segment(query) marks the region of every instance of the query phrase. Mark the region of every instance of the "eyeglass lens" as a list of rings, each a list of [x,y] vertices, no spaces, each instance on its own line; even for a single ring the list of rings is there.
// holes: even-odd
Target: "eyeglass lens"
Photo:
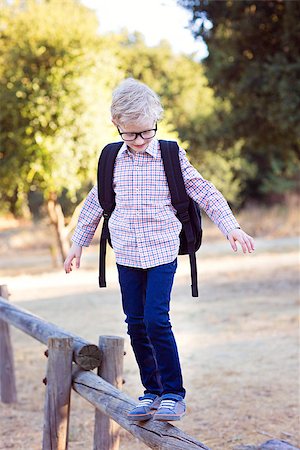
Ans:
[[[150,139],[154,137],[156,133],[157,129],[157,128],[149,130],[148,130],[138,133],[132,133],[128,132],[121,133],[119,130],[119,132],[121,136],[124,141],[132,141],[136,139],[137,139],[138,136],[140,136],[144,139]]]

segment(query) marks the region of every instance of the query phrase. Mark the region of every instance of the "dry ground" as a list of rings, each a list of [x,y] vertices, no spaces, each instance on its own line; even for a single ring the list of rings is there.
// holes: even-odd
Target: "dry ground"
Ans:
[[[288,237],[279,239],[257,239],[255,253],[251,255],[234,254],[225,240],[205,243],[199,255],[200,300],[190,297],[189,269],[185,258],[181,256],[172,301],[172,322],[180,353],[187,396],[187,415],[178,426],[214,450],[231,450],[239,444],[258,444],[272,437],[285,440],[299,446],[299,374],[298,361],[299,242],[297,238]],[[86,252],[81,270],[66,276],[61,269],[51,270],[47,253],[37,250],[2,254],[0,268],[1,284],[8,284],[11,294],[10,301],[95,343],[103,333],[124,336],[127,354],[124,359],[124,391],[135,399],[141,392],[138,374],[126,332],[114,267],[108,275],[109,288],[102,290],[97,289],[97,249],[91,246]],[[45,387],[42,382],[46,369],[45,347],[12,327],[11,331],[14,349],[18,397],[18,405],[0,405],[0,449],[41,450]],[[87,450],[92,448],[94,410],[92,406],[73,392],[72,397],[69,450]],[[121,431],[121,450],[142,450],[147,448],[125,431]]]

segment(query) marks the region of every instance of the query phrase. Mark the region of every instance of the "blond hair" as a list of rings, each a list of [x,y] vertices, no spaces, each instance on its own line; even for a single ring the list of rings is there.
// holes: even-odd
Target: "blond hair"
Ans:
[[[113,92],[112,97],[111,112],[112,120],[116,123],[122,125],[129,123],[142,121],[146,119],[152,119],[154,123],[160,119],[163,113],[163,109],[159,98],[157,94],[145,84],[132,78],[126,78]]]

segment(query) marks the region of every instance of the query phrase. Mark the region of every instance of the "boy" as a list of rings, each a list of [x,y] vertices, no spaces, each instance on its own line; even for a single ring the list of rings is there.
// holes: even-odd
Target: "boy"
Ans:
[[[158,121],[161,117],[163,110],[158,96],[147,86],[130,78],[122,82],[113,93],[111,109],[112,120],[124,142],[117,156],[115,163],[113,184],[116,195],[116,206],[109,220],[109,227],[113,248],[115,252],[122,298],[122,303],[132,347],[140,370],[141,380],[145,390],[137,406],[128,413],[128,418],[133,421],[147,420],[151,418],[163,421],[180,420],[185,413],[185,394],[177,348],[169,318],[170,295],[177,264],[181,224],[171,203],[169,190],[160,153],[159,142],[155,137]],[[237,251],[236,240],[240,243],[244,253],[254,251],[254,239],[241,230],[222,194],[209,182],[204,179],[189,162],[184,151],[180,148],[180,162],[187,194],[200,205],[228,239],[234,251]],[[90,244],[103,212],[98,200],[97,187],[93,187],[85,201],[72,239],[73,243],[64,265],[67,274],[72,270],[72,260],[76,258],[76,267],[79,269],[82,247]]]

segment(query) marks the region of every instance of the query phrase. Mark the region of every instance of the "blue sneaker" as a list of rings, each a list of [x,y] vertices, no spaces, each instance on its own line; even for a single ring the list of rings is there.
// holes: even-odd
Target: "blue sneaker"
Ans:
[[[183,399],[180,395],[174,394],[164,394],[160,399],[160,405],[155,413],[153,417],[154,420],[165,421],[178,421],[185,415],[186,409],[186,405]]]
[[[137,406],[133,408],[130,412],[127,413],[127,418],[132,421],[144,421],[148,420],[152,418],[159,405],[160,401],[160,397],[154,394],[149,393],[139,398],[139,402]]]

